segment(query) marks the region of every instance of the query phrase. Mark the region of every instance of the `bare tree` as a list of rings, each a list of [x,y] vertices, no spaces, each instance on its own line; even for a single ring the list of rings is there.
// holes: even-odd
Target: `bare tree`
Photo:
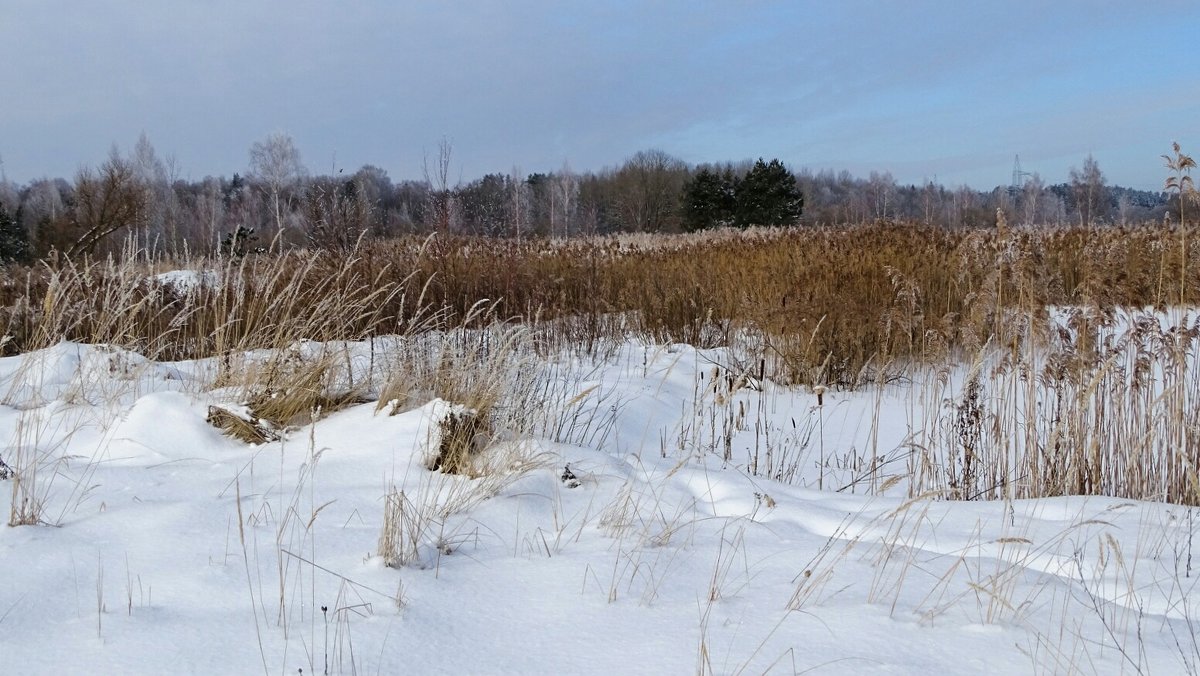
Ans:
[[[393,213],[389,218],[389,232],[417,232],[422,226],[427,228],[432,219],[428,213],[432,202],[428,183],[422,181],[406,180],[395,184],[392,197],[395,205]]]
[[[302,163],[299,151],[291,137],[283,133],[270,134],[264,141],[254,143],[249,151],[251,174],[260,180],[265,187],[270,201],[277,232],[282,233],[284,229],[284,196],[284,191],[289,188],[306,175],[307,171]]]
[[[65,195],[72,191],[71,185],[62,179],[44,179],[33,180],[26,189],[22,204],[20,223],[31,236],[34,250],[39,255],[48,251],[51,245],[46,241],[54,224],[58,223],[66,210]]]
[[[58,233],[54,245],[60,246],[67,258],[92,253],[102,241],[118,231],[140,227],[145,221],[145,193],[130,162],[122,157],[114,146],[108,159],[96,173],[84,168],[77,177],[74,193],[74,206],[68,221]]]
[[[198,226],[199,237],[204,244],[216,246],[220,240],[221,229],[226,213],[226,201],[223,194],[220,179],[209,176],[203,180],[200,193],[197,197],[193,208]]]
[[[19,191],[16,185],[4,178],[0,178],[0,202],[7,211],[7,215],[15,218],[18,208],[21,203]]]
[[[868,186],[875,219],[886,219],[889,214],[890,208],[894,200],[896,189],[896,182],[889,170],[881,174],[873,170],[869,175]]]
[[[1062,196],[1051,193],[1047,193],[1043,200],[1044,206],[1040,208],[1043,210],[1042,220],[1048,223],[1052,223],[1057,226],[1063,226],[1068,220],[1068,213],[1066,204]]]
[[[32,181],[27,188],[23,203],[26,228],[32,229],[40,220],[57,220],[65,207],[63,191],[70,192],[70,186],[61,179],[55,180],[44,178]]]
[[[129,161],[137,179],[144,191],[145,213],[143,220],[144,231],[141,235],[141,246],[149,248],[152,241],[160,237],[168,237],[174,245],[178,244],[177,224],[179,208],[178,200],[172,187],[172,168],[174,160],[170,158],[165,162],[159,158],[144,131],[135,146]]]
[[[952,194],[952,199],[948,206],[949,213],[947,220],[950,224],[959,227],[979,227],[992,222],[992,215],[982,203],[980,194],[964,185],[958,187]]]
[[[423,170],[425,179],[430,187],[431,206],[436,230],[440,232],[450,232],[454,210],[454,202],[453,187],[449,181],[452,152],[452,142],[444,135],[438,143],[438,152],[435,164],[431,168],[428,153],[423,157]]]
[[[1117,217],[1121,225],[1128,225],[1134,212],[1134,206],[1129,196],[1123,192],[1118,197],[1116,203]]]
[[[502,236],[507,228],[508,222],[507,216],[509,192],[507,175],[497,174],[488,174],[483,177],[458,188],[456,192],[456,201],[460,208],[463,228],[468,232],[490,236]]]
[[[553,234],[555,219],[560,223],[563,237],[569,236],[572,223],[576,212],[579,192],[579,182],[568,163],[564,162],[560,172],[555,176],[552,193],[554,200],[552,205],[551,228],[551,234]],[[558,214],[558,219],[555,218],[555,210]]]
[[[367,195],[366,183],[358,178],[342,181],[329,177],[314,180],[306,191],[304,209],[309,229],[308,233],[309,241],[313,246],[343,253],[349,253],[362,237],[369,232],[374,215],[373,206]]]
[[[1021,201],[1022,220],[1025,225],[1036,225],[1039,221],[1039,217],[1043,217],[1043,194],[1045,190],[1045,183],[1038,173],[1034,173],[1026,181],[1022,189],[1020,197]]]
[[[526,231],[528,225],[530,209],[530,190],[519,167],[514,166],[509,173],[508,188],[509,194],[507,199],[508,211],[507,217],[509,222],[510,234],[514,236],[519,240]]]
[[[1106,205],[1105,198],[1105,178],[1093,156],[1089,154],[1085,159],[1082,171],[1072,167],[1069,174],[1073,194],[1082,227],[1087,227],[1097,220],[1103,217]]]
[[[687,179],[687,165],[680,160],[660,150],[640,151],[627,160],[614,177],[616,193],[617,208],[626,229],[643,232],[655,232],[669,229],[676,224],[684,184]]]
[[[941,188],[932,182],[927,180],[922,187],[920,197],[924,223],[931,225],[934,223],[935,216],[940,210],[941,192]]]

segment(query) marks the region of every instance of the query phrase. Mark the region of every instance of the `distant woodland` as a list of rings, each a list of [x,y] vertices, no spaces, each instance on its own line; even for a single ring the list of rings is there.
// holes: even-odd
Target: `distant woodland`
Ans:
[[[81,170],[72,178],[42,178],[23,184],[0,181],[0,260],[23,263],[50,256],[120,255],[130,250],[187,255],[221,253],[240,256],[250,252],[301,247],[348,250],[362,239],[437,232],[493,237],[569,237],[626,232],[682,232],[718,227],[807,226],[870,222],[913,222],[948,228],[992,227],[1001,212],[1008,224],[1044,227],[1124,225],[1178,217],[1178,196],[1109,185],[1098,163],[1090,156],[1070,171],[1068,183],[1048,184],[1037,174],[1021,174],[1017,182],[985,191],[934,184],[900,184],[887,172],[855,177],[846,171],[794,172],[775,158],[693,166],[661,150],[640,151],[615,167],[578,173],[565,163],[558,171],[526,174],[517,168],[464,181],[456,174],[455,148],[445,139],[424,159],[422,179],[393,181],[384,170],[370,165],[325,175],[310,171],[291,137],[277,133],[251,146],[246,171],[194,181],[181,179],[174,159],[160,157],[144,134],[127,154],[115,147],[102,165]]]

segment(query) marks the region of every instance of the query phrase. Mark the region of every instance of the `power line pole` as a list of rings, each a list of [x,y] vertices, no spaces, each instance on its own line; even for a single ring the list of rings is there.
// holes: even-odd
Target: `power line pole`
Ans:
[[[1032,176],[1032,173],[1023,171],[1020,162],[1019,155],[1015,155],[1011,181],[1009,188],[1009,192],[1014,195],[1020,192],[1023,188],[1026,179]]]

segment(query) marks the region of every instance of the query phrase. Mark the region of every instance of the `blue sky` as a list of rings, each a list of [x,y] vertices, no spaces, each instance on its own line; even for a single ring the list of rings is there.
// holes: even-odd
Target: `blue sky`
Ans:
[[[161,155],[174,155],[183,178],[245,172],[250,144],[280,130],[294,137],[311,172],[376,164],[396,179],[421,177],[422,158],[444,135],[453,141],[455,174],[467,179],[517,166],[526,172],[611,167],[642,148],[660,148],[691,163],[777,156],[794,168],[890,171],[901,182],[937,181],[986,188],[1008,182],[1016,153],[1025,169],[1058,183],[1091,152],[1111,182],[1155,190],[1164,176],[1161,156],[1175,139],[1200,154],[1200,2],[1069,2],[535,2],[260,1],[4,0],[0,13],[0,151],[8,178],[22,182],[41,176],[72,176],[82,165],[102,162],[113,142],[128,150],[144,131]]]

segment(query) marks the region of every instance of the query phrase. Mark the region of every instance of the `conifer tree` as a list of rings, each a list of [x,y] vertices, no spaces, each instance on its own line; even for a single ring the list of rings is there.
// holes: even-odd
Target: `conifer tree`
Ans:
[[[790,226],[797,222],[802,212],[803,197],[797,186],[795,176],[776,158],[767,163],[760,157],[750,171],[737,185],[736,196],[735,224],[742,229],[752,225],[769,226]]]
[[[23,262],[28,260],[30,256],[30,243],[28,234],[20,222],[20,208],[16,215],[10,214],[2,203],[0,203],[0,262]]]
[[[722,173],[718,173],[705,166],[684,187],[684,228],[691,231],[730,225],[734,221],[736,178],[728,168]]]

